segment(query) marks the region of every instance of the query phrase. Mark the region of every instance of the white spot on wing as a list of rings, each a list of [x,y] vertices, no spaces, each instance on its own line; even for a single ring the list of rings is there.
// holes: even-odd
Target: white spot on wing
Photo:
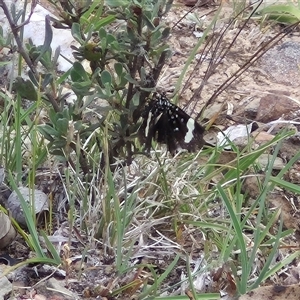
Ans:
[[[150,111],[148,115],[147,122],[145,130],[145,137],[148,137],[149,130],[150,122],[152,118],[152,112]]]
[[[195,123],[194,119],[190,118],[189,119],[186,125],[188,130],[185,136],[185,140],[184,141],[185,143],[189,143],[193,138],[193,132],[195,128]]]
[[[156,117],[155,122],[155,124],[158,122],[161,117],[163,113],[161,113]]]

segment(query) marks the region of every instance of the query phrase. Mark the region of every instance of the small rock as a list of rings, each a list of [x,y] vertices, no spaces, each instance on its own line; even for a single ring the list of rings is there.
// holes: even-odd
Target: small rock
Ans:
[[[285,166],[286,165],[282,159],[278,157],[276,157],[272,165],[270,165],[270,163],[273,159],[273,155],[267,154],[262,154],[257,160],[259,164],[260,164],[264,171],[266,171],[270,168],[268,167],[272,167],[273,170],[282,170]]]
[[[49,209],[48,196],[40,190],[30,189],[26,187],[20,187],[19,190],[20,193],[28,204],[30,206],[33,200],[34,209],[37,216],[37,217],[44,212],[48,211]],[[20,225],[26,226],[26,221],[24,213],[21,205],[21,201],[18,196],[16,192],[17,191],[13,191],[9,197],[6,204],[6,208],[10,210],[12,215]]]
[[[55,291],[55,294],[62,296],[61,300],[62,299],[66,300],[68,299],[73,300],[78,299],[80,298],[63,286],[65,282],[66,281],[60,281],[54,278],[50,278],[46,283],[47,289],[50,290]]]
[[[9,245],[15,238],[17,234],[16,231],[12,225],[10,218],[5,214],[3,213],[5,212],[0,211],[0,249],[5,247]]]
[[[206,5],[204,6],[216,5],[217,3],[217,1],[215,0],[180,0],[180,2],[187,6],[195,6],[197,3],[197,6],[202,6]]]
[[[300,44],[293,41],[289,41],[284,43],[281,45],[271,49],[264,54],[260,60],[260,67],[265,71],[272,77],[275,82],[285,84],[292,86],[300,86],[300,73],[299,69],[300,59]]]
[[[279,151],[279,156],[285,160],[288,161],[292,159],[299,151],[300,143],[296,138],[290,137],[292,138],[287,139],[283,141],[281,147]]]
[[[278,119],[284,115],[290,113],[290,111],[299,109],[299,106],[293,101],[289,99],[282,93],[277,92],[275,95],[275,93],[269,94],[261,98],[259,106],[257,112],[256,121],[267,123]]]
[[[0,300],[8,299],[9,294],[12,292],[12,285],[9,280],[5,277],[0,277]]]
[[[287,179],[292,183],[296,184],[300,184],[300,163],[298,163],[300,162],[296,163],[291,167],[293,168],[290,168],[287,175]]]

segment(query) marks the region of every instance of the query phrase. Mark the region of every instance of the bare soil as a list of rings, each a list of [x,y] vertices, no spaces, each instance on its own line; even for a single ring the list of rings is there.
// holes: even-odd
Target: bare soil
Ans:
[[[283,38],[276,48],[269,51],[216,99],[204,113],[203,122],[208,121],[214,114],[228,113],[229,109],[232,116],[238,116],[262,123],[273,121],[282,116],[289,120],[298,118],[298,110],[300,95],[300,44],[299,27],[294,32]],[[227,56],[219,63],[217,71],[209,79],[200,97],[190,104],[189,101],[201,83],[210,59],[208,52],[204,62],[200,66],[195,59],[185,78],[181,86],[185,88],[180,90],[179,104],[192,114],[196,115],[217,88],[235,72],[264,44],[285,28],[277,24],[268,25],[251,19],[239,34],[237,39],[231,48]],[[94,249],[84,249],[79,233],[72,231],[74,239],[73,247],[70,251],[72,257],[81,254],[84,250],[88,250],[86,254],[88,261],[87,266],[76,265],[76,260],[71,262],[67,276],[61,283],[61,290],[66,289],[75,292],[81,298],[97,299],[101,296],[104,300],[116,275],[112,264],[115,258],[101,250],[101,244],[95,241]],[[164,20],[173,28],[170,40],[173,50],[173,55],[164,71],[163,75],[158,84],[158,89],[171,95],[184,66],[193,48],[200,38],[195,35],[201,33],[211,21],[213,17],[214,6],[196,8],[192,12],[200,18],[207,15],[200,28],[188,19],[186,15],[190,8],[177,4]],[[181,239],[186,253],[190,253],[194,261],[198,260],[204,248],[200,232],[192,232],[184,231]],[[153,260],[144,263],[152,263],[164,271],[173,260],[168,253],[159,252],[155,249],[148,248],[152,254]],[[74,295],[68,296],[61,294],[54,294],[46,289],[47,281],[34,288],[35,293],[44,299],[74,299]],[[289,203],[285,203],[286,223],[287,228],[299,230],[298,225],[296,211]],[[166,281],[165,288],[171,286],[180,281],[181,272],[186,268],[186,262],[183,255],[178,262],[178,267]],[[229,280],[225,265],[216,276],[217,280],[205,292],[219,292],[222,288],[222,283]],[[241,27],[243,20],[238,20],[233,28],[227,30],[222,40],[220,47],[224,47],[231,43]],[[283,103],[283,107],[276,116],[267,112],[267,105],[261,106],[261,99],[267,96],[272,98],[264,102]],[[24,268],[22,272],[31,276],[18,277],[20,286],[32,285],[42,278],[34,278],[34,273]],[[232,12],[229,6],[222,11],[215,32],[222,30],[226,25]],[[18,257],[22,257],[30,255],[19,240],[8,251]],[[286,148],[284,154],[287,158],[291,152],[299,151],[299,143],[291,142]],[[279,200],[284,201],[286,195],[281,194],[277,197],[273,196],[273,204],[277,206]],[[291,176],[296,183],[299,178],[297,165]],[[124,277],[118,284],[133,282],[135,273],[132,278]],[[216,125],[225,127],[235,123],[227,120]],[[162,223],[159,229],[163,232],[171,231],[169,227]],[[46,271],[41,267],[39,274],[50,275],[53,269]],[[68,238],[71,232],[62,228],[61,235]],[[17,299],[29,299],[30,294],[24,294]],[[292,246],[298,245],[299,238],[295,235],[295,242]],[[166,233],[170,239],[175,238],[171,233]],[[55,277],[60,280],[60,273],[55,273]],[[284,279],[277,279],[280,284],[284,284]],[[153,228],[153,238],[157,233]],[[185,107],[185,103],[189,103],[189,107]],[[288,219],[296,221],[288,223]],[[230,296],[230,289],[226,290]],[[125,296],[121,299],[130,299]],[[251,190],[256,189],[251,186]]]

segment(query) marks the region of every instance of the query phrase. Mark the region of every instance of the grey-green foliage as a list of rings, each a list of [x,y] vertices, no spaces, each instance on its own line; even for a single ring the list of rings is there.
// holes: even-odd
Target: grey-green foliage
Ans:
[[[50,141],[49,147],[50,152],[58,154],[68,160],[66,153],[66,145],[76,152],[84,160],[88,170],[88,152],[96,142],[101,152],[104,144],[108,141],[109,159],[118,156],[130,162],[132,155],[138,151],[135,141],[135,134],[138,128],[138,120],[142,109],[150,92],[154,90],[158,78],[167,58],[171,55],[167,40],[170,30],[163,22],[162,17],[169,11],[173,1],[127,1],[123,0],[116,6],[114,1],[106,1],[106,6],[87,1],[87,6],[75,9],[71,1],[56,4],[61,15],[57,19],[46,17],[46,33],[43,45],[37,46],[29,41],[26,47],[26,52],[32,63],[29,73],[29,79],[17,78],[14,87],[22,97],[35,101],[40,97],[48,106],[49,116],[47,124],[40,125],[39,129],[46,139]],[[77,48],[73,46],[75,61],[69,71],[64,74],[58,74],[56,70],[57,61],[60,54],[60,49],[51,49],[50,45],[53,37],[50,21],[54,21],[55,26],[68,28],[79,45]],[[97,123],[92,124],[83,117],[87,105],[99,98],[107,101],[110,107],[109,120],[106,112]],[[108,135],[95,134],[83,151],[82,146],[90,135],[97,130],[101,132],[105,124],[108,128]],[[72,102],[66,103],[66,99],[72,91],[75,96]],[[85,60],[89,61],[91,71],[87,71],[83,64]],[[66,83],[72,89],[66,93],[62,88]]]

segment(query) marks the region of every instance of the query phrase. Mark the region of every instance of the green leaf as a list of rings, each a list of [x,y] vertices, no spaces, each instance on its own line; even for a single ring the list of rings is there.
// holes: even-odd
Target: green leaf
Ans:
[[[38,125],[38,129],[45,138],[51,142],[55,139],[52,137],[59,137],[60,135],[58,131],[51,126],[47,124],[42,124],[44,125]]]
[[[0,61],[0,67],[2,67],[10,63],[10,61]]]
[[[33,84],[37,87],[39,87],[39,83],[38,83],[34,74],[31,69],[30,71],[29,69],[28,74],[29,78]]]
[[[73,111],[73,109],[68,107],[65,107],[62,112],[63,119],[64,118],[68,120],[72,119],[71,118],[71,115]]]
[[[94,25],[95,31],[100,29],[100,28],[110,24],[115,21],[116,17],[112,15],[110,15],[100,19],[99,22],[95,23]]]
[[[132,100],[132,104],[135,106],[133,107],[137,107],[140,103],[140,92],[138,92],[134,94]]]
[[[130,5],[130,1],[126,0],[105,0],[105,4],[110,7],[117,7],[124,6],[122,7],[126,6],[126,7]]]
[[[51,109],[49,112],[49,118],[52,124],[55,124],[57,120],[61,115],[61,113],[57,113],[54,109]]]
[[[104,28],[100,28],[99,32],[99,36],[100,40],[105,39],[106,39],[107,33],[105,29]]]
[[[58,59],[60,55],[60,51],[61,49],[59,45],[55,50],[52,60],[53,65],[56,66],[58,61]]]
[[[49,16],[46,16],[45,19],[45,37],[43,45],[40,49],[40,53],[38,57],[37,57],[35,61],[38,62],[49,49],[51,49],[50,45],[51,45],[52,40],[53,36],[53,33],[52,28],[50,24]]]
[[[300,194],[300,186],[286,181],[277,177],[270,177],[270,181],[283,188],[290,191],[291,192],[295,193]]]
[[[121,77],[123,72],[123,68],[122,64],[117,62],[117,63],[114,64],[114,68],[118,77]]]
[[[91,22],[90,16],[91,18],[91,16],[96,14],[96,17],[100,17],[102,15],[103,9],[103,3],[98,3],[97,1],[93,1],[89,6],[88,10],[84,12],[82,16],[80,18],[80,24],[84,24],[85,22],[88,26]],[[94,26],[93,28],[95,28]]]
[[[107,45],[110,45],[114,43],[115,41],[116,43],[116,39],[113,35],[109,34],[108,34],[106,38],[107,42]]]
[[[44,239],[44,241],[47,247],[47,249],[51,254],[53,258],[57,265],[59,265],[61,263],[61,259],[55,248],[44,231],[41,231],[41,234]]]
[[[168,27],[166,28],[162,31],[162,38],[165,39],[169,37],[170,33],[170,28]]]
[[[74,62],[73,66],[70,73],[72,81],[78,82],[83,81],[88,81],[89,79],[89,77],[87,73],[83,67],[79,62]]]
[[[81,31],[80,24],[76,23],[74,23],[72,24],[71,33],[75,40],[81,44],[85,43],[84,42],[84,40],[83,40]]]
[[[38,97],[37,93],[33,84],[30,80],[26,79],[25,81],[22,77],[17,77],[14,82],[13,85],[13,90],[19,93],[19,95],[23,98],[25,98],[32,101],[37,101]]]
[[[259,13],[265,14],[268,13],[274,13],[278,14],[280,13],[289,14],[295,16],[299,21],[300,17],[300,10],[298,9],[293,5],[271,5],[267,7],[266,7],[259,11]]]
[[[49,149],[49,153],[54,156],[56,156],[58,160],[62,162],[66,162],[66,158],[64,156],[64,152],[62,150],[56,149]]]
[[[47,75],[46,73],[43,81],[42,84],[43,89],[47,87],[46,86],[53,82],[53,74],[49,73]]]
[[[58,151],[62,151],[59,149],[61,149],[65,147],[67,143],[66,144],[66,139],[57,139],[59,140],[55,140],[52,144],[52,149],[56,149]]]
[[[130,74],[127,74],[123,77],[125,77],[127,81],[135,85],[139,86],[140,85],[139,82],[131,77]]]
[[[66,135],[68,131],[69,125],[69,123],[67,119],[63,118],[62,119],[58,119],[56,125],[55,123],[57,131],[63,135]]]
[[[91,82],[89,81],[85,82],[76,82],[72,84],[72,88],[73,90],[77,95],[86,96],[89,94],[90,94],[89,91],[91,86]]]
[[[149,30],[153,31],[156,28],[149,18],[144,14],[143,13],[142,19],[143,17],[143,20],[147,26]]]
[[[111,85],[112,81],[112,78],[109,72],[105,70],[101,73],[101,81],[104,85],[109,84],[107,85]]]
[[[62,84],[65,80],[66,81],[69,76],[71,76],[72,68],[72,66],[68,71],[63,74],[58,78],[57,77],[56,84],[58,85]]]

